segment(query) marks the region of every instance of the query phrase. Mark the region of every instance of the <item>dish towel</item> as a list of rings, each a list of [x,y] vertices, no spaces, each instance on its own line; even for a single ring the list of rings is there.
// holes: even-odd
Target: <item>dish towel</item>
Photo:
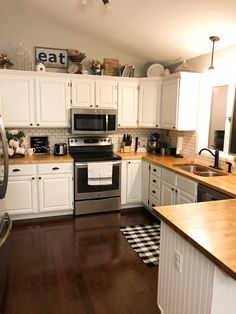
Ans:
[[[88,163],[88,185],[111,185],[112,183],[112,178],[113,164],[112,162],[108,162],[104,163],[101,162],[97,163]]]

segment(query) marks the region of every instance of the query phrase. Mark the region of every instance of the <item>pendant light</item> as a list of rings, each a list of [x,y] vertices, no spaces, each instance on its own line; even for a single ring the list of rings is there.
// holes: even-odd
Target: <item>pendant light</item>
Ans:
[[[103,0],[103,2],[105,7],[108,11],[111,10],[111,4],[109,0]]]
[[[212,36],[208,38],[212,41],[212,51],[211,60],[211,64],[209,68],[209,70],[213,70],[215,69],[213,65],[214,53],[214,48],[215,42],[220,40],[220,38],[216,36]]]

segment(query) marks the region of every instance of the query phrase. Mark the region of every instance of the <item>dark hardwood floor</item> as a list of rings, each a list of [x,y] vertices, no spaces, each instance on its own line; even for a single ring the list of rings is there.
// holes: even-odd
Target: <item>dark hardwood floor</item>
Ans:
[[[65,217],[53,221],[22,223],[15,225],[9,239],[10,254],[9,269],[9,277],[6,295],[2,314],[8,314],[118,314],[159,314],[156,303],[157,287],[157,268],[148,268],[133,250],[118,228],[123,225],[147,223],[156,219],[144,209],[127,214],[111,213],[74,217]]]

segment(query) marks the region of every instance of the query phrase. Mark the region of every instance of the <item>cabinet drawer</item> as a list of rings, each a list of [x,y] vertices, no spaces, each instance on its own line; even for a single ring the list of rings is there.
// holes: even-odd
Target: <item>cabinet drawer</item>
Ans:
[[[160,206],[160,200],[157,199],[151,195],[150,194],[149,201],[149,206],[150,208]]]
[[[177,183],[177,174],[174,173],[174,172],[164,169],[162,169],[162,179],[166,182],[171,183],[169,184],[176,185]]]
[[[159,189],[153,185],[151,183],[150,185],[150,195],[158,199],[160,199],[160,189]]]
[[[51,163],[49,164],[39,164],[38,167],[38,173],[41,174],[50,174],[67,173],[72,173],[73,169],[73,164],[71,163]]]
[[[152,174],[150,176],[150,184],[154,185],[156,188],[160,189],[160,178],[157,177]]]
[[[150,173],[156,176],[160,177],[161,175],[161,168],[153,164],[151,164],[151,172]]]
[[[22,165],[16,164],[18,165],[10,165],[9,168],[9,176],[13,176],[30,175],[34,175],[36,171],[36,165]]]
[[[183,191],[188,193],[194,196],[198,195],[197,194],[197,182],[194,181],[186,178],[182,176],[178,175],[177,178],[177,187]]]

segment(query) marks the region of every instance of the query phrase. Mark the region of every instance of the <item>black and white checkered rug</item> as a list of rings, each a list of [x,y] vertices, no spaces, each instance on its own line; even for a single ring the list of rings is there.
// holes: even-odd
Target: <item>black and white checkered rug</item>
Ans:
[[[152,267],[158,265],[159,257],[160,233],[160,223],[153,223],[151,224],[132,225],[124,227],[120,227],[121,231],[131,246],[147,266]]]

